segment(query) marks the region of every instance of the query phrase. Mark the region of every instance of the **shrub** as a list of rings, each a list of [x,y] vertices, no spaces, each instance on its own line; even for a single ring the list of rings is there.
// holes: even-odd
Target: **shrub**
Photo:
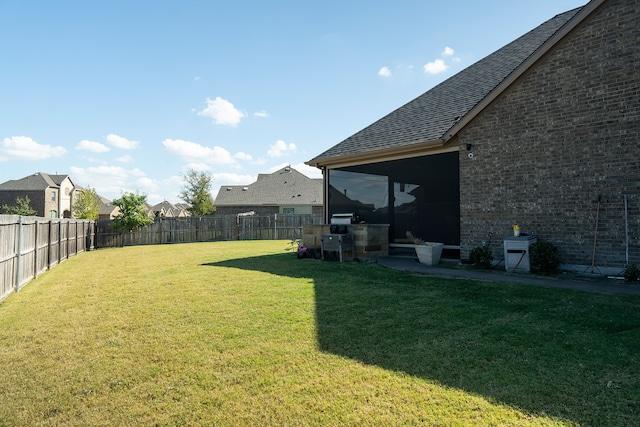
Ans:
[[[479,246],[472,249],[470,253],[470,261],[473,266],[477,268],[486,269],[490,269],[492,265],[493,257],[490,250],[488,246]]]
[[[531,244],[529,249],[530,255],[531,270],[533,273],[537,273],[545,275],[551,275],[557,273],[559,268],[560,262],[556,247],[549,242],[543,241],[538,241],[538,242]]]
[[[640,270],[635,263],[627,264],[623,272],[624,280],[627,282],[637,282],[640,276]]]

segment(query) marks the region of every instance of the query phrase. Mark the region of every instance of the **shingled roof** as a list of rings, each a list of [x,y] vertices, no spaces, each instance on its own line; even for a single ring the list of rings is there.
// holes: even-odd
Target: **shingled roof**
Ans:
[[[471,115],[475,108],[538,52],[586,6],[584,6],[558,15],[486,57],[468,67],[401,107],[307,162],[307,164],[317,166],[337,158],[359,154],[410,146],[414,144],[429,143],[442,146],[458,130],[457,123]]]
[[[59,188],[62,183],[68,176],[66,175],[51,175],[46,173],[38,172],[17,180],[11,180],[0,184],[0,190],[15,191],[24,191],[45,190],[48,188]]]
[[[322,179],[312,179],[288,166],[281,169],[271,174],[259,174],[257,181],[245,186],[221,186],[215,201],[215,206],[272,206],[295,205],[322,205]]]

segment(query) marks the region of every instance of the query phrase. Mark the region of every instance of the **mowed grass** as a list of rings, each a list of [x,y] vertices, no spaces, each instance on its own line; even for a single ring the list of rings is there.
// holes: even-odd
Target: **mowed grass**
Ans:
[[[70,425],[75,426],[114,425],[264,426],[349,425],[376,426],[438,425],[636,425],[640,419],[640,298],[503,284],[415,276],[369,264],[326,262],[309,259],[297,260],[283,240],[130,247],[100,250],[72,257],[0,303],[0,426]]]

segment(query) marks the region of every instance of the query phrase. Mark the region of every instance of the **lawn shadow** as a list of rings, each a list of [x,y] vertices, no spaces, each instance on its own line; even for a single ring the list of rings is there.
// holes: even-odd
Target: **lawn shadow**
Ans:
[[[320,350],[425,379],[482,396],[492,402],[512,406],[527,413],[554,417],[584,425],[631,425],[640,413],[640,404],[634,396],[640,395],[640,384],[636,377],[640,364],[637,356],[640,352],[640,316],[637,297],[627,308],[619,302],[627,297],[597,295],[559,289],[549,289],[451,279],[419,277],[371,265],[331,262],[309,259],[296,260],[295,254],[276,254],[215,262],[205,265],[260,271],[282,276],[308,278],[314,282],[317,337]]]

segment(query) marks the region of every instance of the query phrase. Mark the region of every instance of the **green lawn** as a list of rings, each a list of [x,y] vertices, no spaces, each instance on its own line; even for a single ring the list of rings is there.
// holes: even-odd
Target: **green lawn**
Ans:
[[[273,426],[338,425],[389,426],[424,425],[636,425],[640,417],[640,297],[593,294],[568,290],[414,276],[369,264],[326,262],[309,259],[297,260],[284,240],[129,247],[99,250],[74,256],[0,303],[0,426],[74,425],[79,426],[106,425]]]

